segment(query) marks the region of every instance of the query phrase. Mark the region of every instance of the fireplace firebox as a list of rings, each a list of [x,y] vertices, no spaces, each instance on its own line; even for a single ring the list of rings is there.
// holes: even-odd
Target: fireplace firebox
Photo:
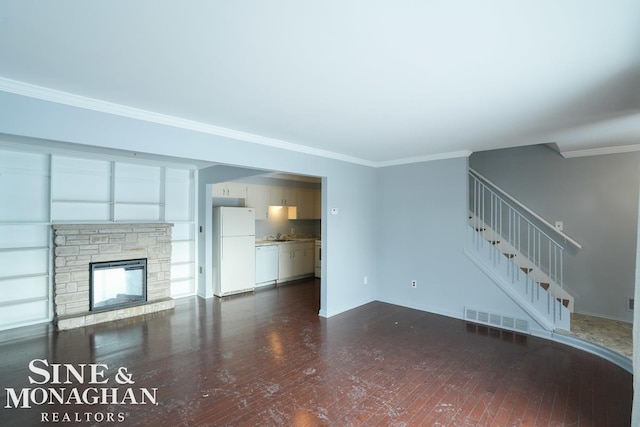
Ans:
[[[89,264],[89,281],[90,311],[98,311],[109,310],[142,304],[147,301],[147,258],[140,259],[104,262],[94,262]]]

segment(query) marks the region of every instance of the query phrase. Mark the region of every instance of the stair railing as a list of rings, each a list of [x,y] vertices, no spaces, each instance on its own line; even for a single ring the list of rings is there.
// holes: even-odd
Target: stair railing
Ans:
[[[543,284],[534,278],[528,279],[527,292],[539,299],[540,286],[553,286],[549,291],[556,296],[561,295],[564,287],[563,266],[563,256],[566,243],[571,244],[580,249],[580,245],[568,236],[556,229],[552,225],[474,170],[469,168],[469,208],[471,212],[472,225],[479,233],[474,233],[474,244],[493,244],[496,248],[503,247],[495,251],[501,255],[494,262],[500,262],[505,257],[521,256],[520,264],[509,263],[512,267],[511,275],[513,280],[521,274],[527,274],[529,268],[544,272],[551,284]],[[534,223],[534,221],[543,226],[546,231]],[[517,253],[504,253],[505,250],[511,252]]]

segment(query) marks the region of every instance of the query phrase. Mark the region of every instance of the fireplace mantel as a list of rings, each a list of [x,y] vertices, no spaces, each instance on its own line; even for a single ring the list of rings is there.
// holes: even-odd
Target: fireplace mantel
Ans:
[[[108,223],[106,224],[56,224],[52,226],[54,234],[54,298],[55,320],[59,329],[68,329],[117,320],[174,308],[175,303],[170,297],[171,250],[171,234],[173,223]],[[140,258],[147,258],[147,303],[108,311],[90,311],[89,294],[89,263],[95,262],[118,261]]]

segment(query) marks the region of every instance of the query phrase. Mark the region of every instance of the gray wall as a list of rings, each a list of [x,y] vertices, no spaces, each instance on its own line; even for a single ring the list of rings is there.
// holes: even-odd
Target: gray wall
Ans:
[[[329,316],[372,301],[375,296],[376,265],[375,258],[375,213],[376,209],[375,169],[359,165],[217,136],[45,101],[0,91],[0,133],[31,138],[39,138],[76,144],[79,150],[86,145],[205,161],[228,165],[323,177],[323,211],[322,231],[324,256],[321,298],[321,315]],[[340,214],[335,216],[328,215],[328,207],[340,207]],[[363,275],[369,276],[369,285],[363,285]]]
[[[552,224],[557,220],[563,221],[565,232],[584,247],[579,251],[570,251],[565,254],[565,283],[576,294],[575,305],[576,312],[632,322],[633,313],[626,310],[626,298],[634,296],[634,289],[640,161],[640,153],[613,154],[565,159],[555,151],[545,145],[530,146],[474,153],[470,158],[470,166],[492,181]]]
[[[376,237],[378,252],[378,279],[377,296],[379,300],[459,318],[463,317],[465,306],[529,320],[535,329],[537,324],[509,298],[464,254],[468,224],[467,195],[467,158],[452,159],[381,168],[378,174],[378,196],[380,201]],[[414,279],[418,281],[417,289],[412,288],[410,282]]]

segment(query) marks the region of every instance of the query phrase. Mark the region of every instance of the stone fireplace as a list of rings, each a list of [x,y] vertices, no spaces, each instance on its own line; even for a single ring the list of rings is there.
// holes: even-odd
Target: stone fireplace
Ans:
[[[172,224],[162,223],[146,223],[118,224],[53,224],[54,240],[54,298],[55,320],[59,329],[68,329],[117,320],[174,308],[175,304],[170,295],[171,249],[171,236]],[[91,274],[97,266],[108,268],[112,266],[128,265],[133,261],[137,261],[141,264],[144,259],[146,275],[145,297],[134,301],[127,296],[127,303],[106,307],[102,306],[92,309],[90,289]],[[123,298],[127,291],[121,292],[114,288],[112,299]],[[114,281],[113,287],[125,286]],[[100,291],[109,295],[109,289]],[[128,274],[116,272],[116,276]]]

